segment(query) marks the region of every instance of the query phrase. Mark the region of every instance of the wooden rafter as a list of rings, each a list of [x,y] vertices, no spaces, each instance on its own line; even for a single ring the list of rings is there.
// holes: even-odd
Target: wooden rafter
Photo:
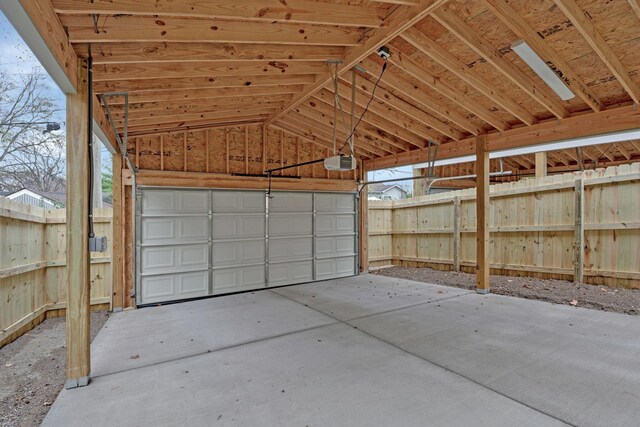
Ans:
[[[569,113],[559,100],[554,99],[547,95],[548,89],[535,84],[525,73],[503,58],[490,43],[474,31],[459,17],[450,8],[443,8],[433,13],[433,17],[468,46],[485,59],[501,73],[541,105],[557,117],[562,118],[568,117]]]
[[[443,80],[432,75],[426,71],[424,67],[408,56],[398,51],[398,55],[390,59],[390,62],[401,70],[439,93],[466,110],[485,121],[497,129],[502,130],[507,130],[510,126],[488,109],[467,96],[464,92],[456,89]]]
[[[119,43],[92,43],[92,56],[96,65],[109,64],[159,62],[181,63],[192,62],[258,61],[324,61],[328,58],[340,58],[344,53],[344,47],[334,46],[311,46],[226,43],[208,43],[186,42],[182,43],[156,42],[142,43],[123,42]],[[88,53],[88,44],[79,43],[74,45],[78,55],[86,57]]]
[[[285,81],[277,76],[260,75],[248,76],[198,77],[172,78],[163,78],[140,80],[117,80],[97,82],[94,83],[94,92],[99,93],[124,90],[125,88],[128,93],[150,91],[172,91],[186,89],[224,88],[237,87],[275,86],[280,85],[284,82],[291,85],[299,85],[312,83],[315,79],[315,76],[311,74],[302,74],[298,75],[288,75]]]
[[[640,103],[640,88],[631,77],[617,56],[609,46],[604,38],[596,28],[587,15],[574,0],[554,0],[558,6],[571,21],[579,32],[608,68],[631,97],[635,103]]]
[[[468,67],[457,58],[424,34],[412,27],[400,36],[421,52],[440,64],[453,74],[464,81],[471,87],[475,89],[500,106],[526,124],[531,125],[537,123],[537,119],[531,114],[499,90],[494,88],[491,84],[469,70]]]
[[[417,123],[422,123],[447,136],[455,140],[459,140],[464,137],[463,133],[449,124],[443,122],[392,93],[379,86],[373,94],[373,84],[368,80],[359,80],[356,84],[357,90],[370,98],[373,95],[378,102],[388,108],[392,108],[401,113],[407,116]],[[351,84],[345,78],[340,78],[343,84]]]
[[[370,95],[366,97],[357,95],[360,93],[356,90],[356,104],[365,108],[368,102],[369,104],[369,111],[377,115],[385,118],[391,121],[398,127],[406,129],[424,140],[427,137],[439,140],[444,137],[438,131],[404,114],[402,109],[399,110],[392,107],[385,101],[381,101],[376,98],[369,102]],[[338,85],[338,89],[341,97],[350,102],[351,96],[351,86],[342,80]],[[419,147],[424,147],[424,141]]]
[[[551,63],[557,74],[563,75],[563,80],[571,90],[596,112],[603,109],[601,101],[587,86],[575,72],[567,63],[555,50],[551,49],[538,33],[504,0],[483,0],[491,12],[514,33],[523,40],[544,60]]]
[[[291,114],[298,114],[315,121],[320,124],[323,130],[330,134],[333,124],[332,108],[315,98],[311,98],[305,103],[298,106]],[[361,123],[358,129],[360,135],[364,136],[367,135],[373,140],[375,140],[375,146],[380,149],[390,154],[396,153],[402,151],[406,151],[407,143],[391,136],[383,133],[374,127],[368,124]],[[343,147],[347,134],[341,126],[337,126],[337,134],[340,135],[337,139],[338,148]],[[298,119],[302,118],[298,115]]]
[[[348,70],[349,70],[380,47],[400,34],[408,28],[409,28],[447,1],[448,0],[420,0],[412,6],[398,8],[385,19],[382,28],[373,31],[366,35],[366,39],[362,46],[352,47],[347,50],[337,71],[339,75]],[[276,114],[270,117],[267,124],[282,116],[319,90],[332,80],[333,73],[329,71],[318,78],[317,82],[305,88],[304,92],[296,96],[293,101]]]
[[[52,0],[53,6],[59,14],[92,14],[188,17],[212,19],[231,19],[270,22],[285,22],[363,27],[378,27],[382,23],[377,8],[361,6],[353,6],[342,4],[332,4],[330,8],[316,1],[304,0],[288,0],[284,2],[277,0],[244,0],[236,2],[225,2],[188,0],[168,2],[152,2],[140,0],[115,1],[99,0]]]
[[[162,78],[225,77],[250,76],[269,76],[278,77],[283,80],[283,76],[306,74],[319,74],[326,70],[326,62],[295,62],[289,63],[277,61],[263,62],[230,61],[223,63],[213,63],[209,62],[180,64],[176,63],[155,63],[133,64],[101,65],[94,66],[94,82],[129,79],[134,80],[142,80]]]
[[[379,85],[387,87],[397,93],[404,99],[411,102],[422,110],[430,111],[457,125],[475,135],[480,133],[481,129],[469,119],[461,114],[451,110],[435,99],[428,95],[427,91],[397,76],[390,70],[389,74],[385,74],[384,79]],[[366,59],[362,63],[365,68],[367,73],[374,78],[377,78],[376,72],[379,67],[377,63],[370,59]]]
[[[219,88],[197,89],[166,91],[158,91],[136,92],[129,95],[129,103],[133,104],[153,102],[173,102],[171,101],[193,102],[198,99],[205,101],[211,99],[235,97],[253,96],[287,95],[301,92],[304,89],[302,85],[276,85],[272,86],[247,87],[237,88]],[[124,104],[124,97],[114,97],[109,99],[109,104]]]
[[[281,23],[274,23],[267,26],[259,22],[227,21],[169,17],[123,16],[114,17],[108,16],[100,16],[97,24],[98,32],[96,33],[91,16],[62,15],[62,24],[68,28],[69,38],[72,43],[139,42],[190,42],[257,43],[335,46],[358,46],[361,33],[358,29],[350,27],[323,26]]]
[[[400,140],[407,142],[396,146],[406,151],[415,147],[422,148],[425,146],[425,136],[431,135],[435,138],[435,134],[430,130],[427,135],[421,136],[404,128],[389,118],[375,112],[370,108],[363,116],[364,106],[356,103],[355,110],[355,119],[358,120],[359,116],[363,118],[361,125],[365,122],[396,137]],[[333,93],[327,89],[315,93],[314,97],[330,105],[335,97]],[[351,109],[351,103],[348,96],[341,96],[340,98],[345,114],[345,120],[348,116],[348,113]],[[339,117],[339,123],[343,123],[341,114]],[[348,128],[348,119],[345,124]]]

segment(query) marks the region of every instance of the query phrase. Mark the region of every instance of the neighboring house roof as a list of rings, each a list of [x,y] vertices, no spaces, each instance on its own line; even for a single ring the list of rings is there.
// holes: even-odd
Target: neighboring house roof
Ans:
[[[406,190],[399,186],[394,184],[393,185],[381,184],[371,184],[369,188],[369,192],[380,193],[385,193],[394,188],[396,188],[402,192],[404,194],[408,193],[407,192]]]
[[[3,197],[8,195],[12,193],[13,192],[7,191],[0,191],[0,196],[4,196]]]

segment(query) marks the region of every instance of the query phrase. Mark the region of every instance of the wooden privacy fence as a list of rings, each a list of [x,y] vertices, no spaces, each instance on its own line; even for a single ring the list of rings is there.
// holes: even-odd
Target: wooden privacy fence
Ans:
[[[0,197],[0,348],[49,317],[63,314],[66,306],[66,211],[62,209],[46,210],[42,208],[27,205]],[[111,249],[106,253],[92,253],[91,268],[91,305],[108,307],[111,300]],[[96,209],[94,213],[95,231],[97,235],[106,235],[111,242],[111,233],[112,209]]]
[[[640,288],[640,164],[634,164],[494,185],[490,189],[490,261],[493,274],[528,275],[545,278],[562,278],[617,287]],[[369,201],[369,260],[371,266],[390,265],[427,266],[440,269],[475,272],[476,241],[475,234],[476,221],[475,188],[442,194],[438,194],[391,202]]]

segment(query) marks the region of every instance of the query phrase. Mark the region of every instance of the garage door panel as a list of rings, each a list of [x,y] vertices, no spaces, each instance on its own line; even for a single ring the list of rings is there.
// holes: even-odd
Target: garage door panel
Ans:
[[[316,279],[319,280],[349,276],[355,274],[355,261],[353,256],[349,257],[324,259],[316,260]]]
[[[313,217],[311,213],[307,214],[269,214],[269,236],[277,237],[280,236],[308,236],[312,234],[312,229]]]
[[[269,266],[269,286],[279,286],[291,284],[308,282],[313,280],[312,264],[312,260],[306,260],[304,261],[299,261],[271,264]]]
[[[142,200],[142,213],[151,215],[154,214],[187,214],[208,213],[209,209],[209,192],[205,190],[145,190]]]
[[[329,215],[317,215],[316,220],[316,235],[329,235],[350,233],[354,233],[355,229],[354,215],[350,214],[334,214]]]
[[[296,238],[269,239],[269,261],[274,262],[305,259],[310,259],[313,255],[313,239],[310,237],[300,237]]]
[[[143,189],[138,213],[138,269],[137,276],[140,305],[211,295],[215,295],[347,276],[354,274],[356,232],[354,211],[356,207],[353,194],[314,193],[310,192],[275,192],[267,199],[264,191],[223,190]]]
[[[355,236],[351,235],[349,236],[327,237],[318,237],[316,240],[316,254],[318,257],[343,255],[348,256],[354,255],[355,247]]]
[[[155,276],[142,277],[141,282],[142,296],[141,303],[145,304],[205,296],[208,294],[208,271],[202,271],[200,272],[180,273]]]
[[[316,212],[355,212],[355,197],[351,194],[320,193],[316,193]]]
[[[212,246],[212,267],[231,266],[237,266],[245,264],[251,264],[264,263],[265,259],[265,245],[264,240],[255,240],[251,241],[240,241],[214,242]]]
[[[269,200],[269,213],[284,212],[312,212],[313,206],[313,193],[278,192],[274,192]]]
[[[259,238],[264,238],[265,232],[265,218],[263,213],[259,215],[223,215],[225,216],[214,215],[213,220],[213,240],[234,239]]]
[[[214,213],[250,213],[265,212],[265,192],[247,191],[212,191],[212,209]]]
[[[146,244],[151,243],[169,243],[199,241],[208,241],[208,218],[206,217],[162,217],[142,218],[141,229],[142,242]]]
[[[187,270],[206,269],[208,266],[208,244],[200,244],[198,245],[170,246],[153,246],[141,248],[141,267],[144,274],[157,274],[163,272],[170,272],[178,270]]]
[[[258,266],[248,266],[237,268],[230,268],[214,269],[212,273],[212,295],[231,292],[235,292],[250,289],[257,289],[265,286],[265,269],[263,264]]]

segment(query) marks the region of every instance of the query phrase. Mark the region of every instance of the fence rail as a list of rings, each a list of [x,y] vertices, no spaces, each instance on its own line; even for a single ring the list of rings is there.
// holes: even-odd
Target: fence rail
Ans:
[[[30,329],[49,316],[60,315],[66,307],[66,226],[66,211],[62,209],[53,209],[49,210],[24,204],[4,198],[0,198],[0,348]],[[111,249],[106,253],[92,254],[91,265],[91,305],[96,306],[108,306],[111,301]],[[107,235],[110,242],[112,231],[112,209],[98,209],[93,212],[96,235]]]
[[[562,278],[615,287],[640,288],[640,164],[635,164],[501,184],[491,186],[490,197],[491,267],[494,274],[529,275],[546,278]],[[475,268],[475,188],[391,202],[369,201],[369,260],[371,266],[395,264],[425,266],[442,269],[473,272]]]

